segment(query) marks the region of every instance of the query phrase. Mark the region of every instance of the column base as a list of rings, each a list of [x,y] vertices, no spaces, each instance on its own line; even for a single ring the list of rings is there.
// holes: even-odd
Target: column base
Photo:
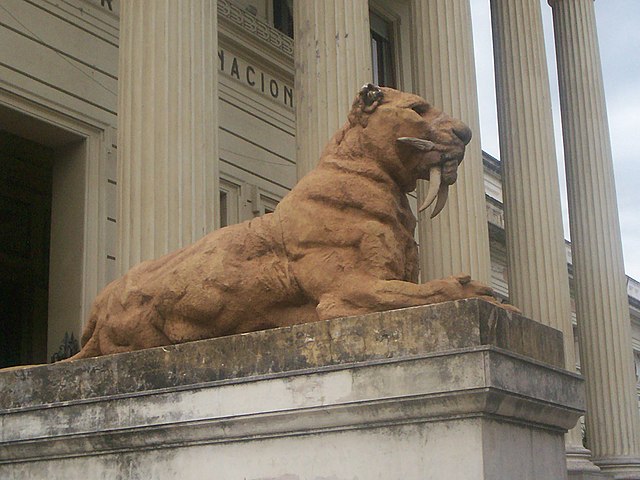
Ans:
[[[594,459],[594,461],[600,468],[603,473],[607,474],[612,478],[616,480],[640,480],[640,457],[621,456],[619,457],[610,457]]]
[[[568,471],[568,480],[613,480],[614,477],[600,472],[576,472]]]
[[[580,479],[590,480],[592,478],[609,478],[601,476],[601,469],[591,461],[592,452],[581,445],[566,445],[566,451],[567,469],[569,474],[569,478],[577,480]]]

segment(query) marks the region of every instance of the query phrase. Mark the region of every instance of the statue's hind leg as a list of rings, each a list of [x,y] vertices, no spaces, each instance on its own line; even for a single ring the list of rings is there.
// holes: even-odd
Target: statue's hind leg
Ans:
[[[100,345],[101,354],[107,354],[120,353],[173,344],[163,331],[164,321],[155,309],[147,307],[131,308],[119,315],[116,321],[106,321],[101,329],[97,332]]]
[[[131,308],[126,311],[122,312],[115,318],[108,315],[98,318],[92,334],[79,353],[68,360],[73,360],[111,354],[120,353],[172,344],[173,342],[162,331],[163,320],[154,309]]]

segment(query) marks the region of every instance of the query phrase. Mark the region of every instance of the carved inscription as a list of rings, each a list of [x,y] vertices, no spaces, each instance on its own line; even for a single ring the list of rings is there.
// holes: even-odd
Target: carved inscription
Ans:
[[[222,49],[218,51],[219,68],[221,72],[243,83],[278,102],[292,109],[294,106],[294,92],[293,87],[289,86],[253,65]]]

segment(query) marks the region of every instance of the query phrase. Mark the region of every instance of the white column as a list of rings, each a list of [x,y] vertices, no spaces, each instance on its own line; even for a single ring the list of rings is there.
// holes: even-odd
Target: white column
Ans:
[[[527,316],[562,331],[564,336],[565,362],[567,369],[575,372],[575,352],[564,238],[550,96],[550,87],[547,67],[540,4],[538,0],[491,0],[491,5],[500,143],[503,177],[503,190],[510,301]],[[598,470],[584,456],[579,428],[575,428],[567,437],[568,466],[573,469],[572,463],[580,462],[582,470]]]
[[[217,9],[215,0],[137,0],[122,2],[120,37],[119,80],[119,126],[118,130],[120,211],[119,222],[119,264],[122,272],[142,260],[156,257],[193,242],[214,228],[218,207],[217,100]]]
[[[474,137],[469,145],[459,171],[458,180],[451,189],[446,207],[434,220],[430,219],[428,210],[419,215],[420,263],[422,281],[464,272],[485,283],[490,283],[490,259],[482,158],[470,7],[469,0],[411,0],[412,54],[416,92],[438,108],[466,123],[472,130]],[[422,198],[426,193],[425,182],[420,182],[418,190],[418,204],[422,204]]]
[[[294,5],[296,137],[296,156],[299,179],[314,168],[325,145],[338,128],[345,122],[353,100],[361,86],[372,81],[371,52],[368,0],[295,0]]]
[[[629,310],[627,298],[611,149],[597,36],[593,0],[552,0],[558,67],[568,192],[577,316],[580,329],[581,368],[586,380],[587,402],[587,433],[594,460],[603,470],[620,478],[640,478],[640,424],[632,354]]]

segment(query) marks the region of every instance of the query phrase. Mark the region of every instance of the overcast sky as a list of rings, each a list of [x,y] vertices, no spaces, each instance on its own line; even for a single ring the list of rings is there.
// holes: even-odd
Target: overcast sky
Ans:
[[[625,261],[626,273],[640,281],[640,0],[597,0],[595,4],[611,137]],[[482,148],[499,159],[499,152],[491,36],[489,0],[471,0],[474,26],[474,35],[479,91]],[[564,215],[565,237],[569,238],[569,233],[558,93],[551,10],[546,0],[541,0],[546,38],[556,137]]]

